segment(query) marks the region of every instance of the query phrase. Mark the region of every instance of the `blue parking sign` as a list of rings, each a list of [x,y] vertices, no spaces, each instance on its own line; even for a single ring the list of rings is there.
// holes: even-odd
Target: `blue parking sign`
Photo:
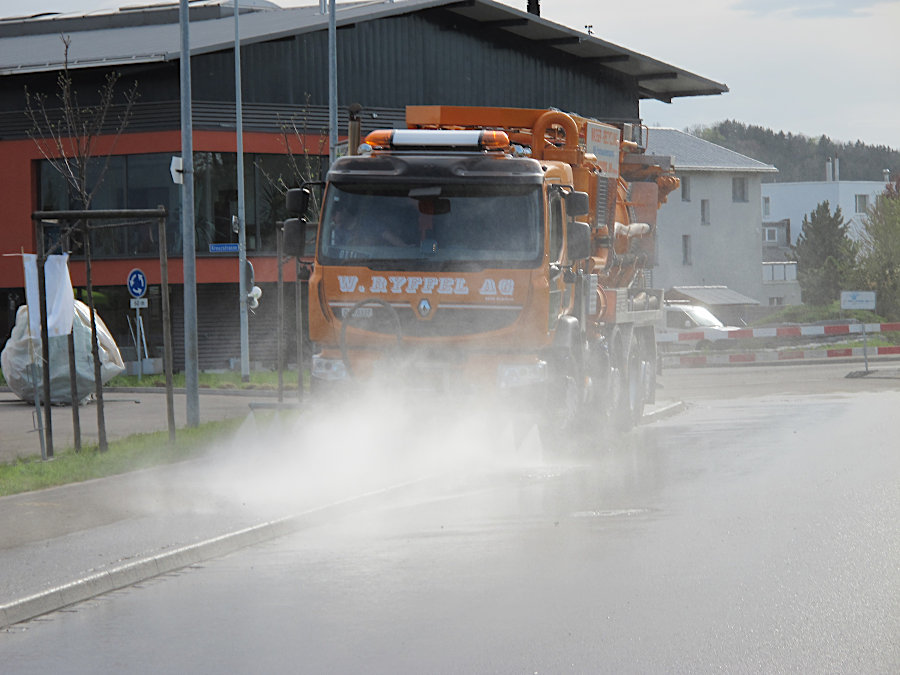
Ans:
[[[126,285],[131,296],[135,298],[139,298],[143,297],[147,289],[147,279],[142,270],[135,268],[130,271],[127,277],[127,281]]]

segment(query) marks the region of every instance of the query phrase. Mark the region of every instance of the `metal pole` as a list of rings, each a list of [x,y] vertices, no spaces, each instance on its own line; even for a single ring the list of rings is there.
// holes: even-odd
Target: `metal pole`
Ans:
[[[74,337],[75,333],[74,324],[67,336],[67,347],[69,363],[70,393],[72,401],[73,434],[74,438],[74,449],[77,454],[81,451],[81,436],[79,402],[79,397],[77,387],[77,375],[75,341]],[[63,240],[63,248],[69,254],[70,248],[69,234],[65,233]]]
[[[868,359],[867,350],[867,342],[866,325],[864,319],[862,325],[862,329],[864,352],[865,372],[868,373],[869,371]]]
[[[141,321],[140,308],[135,308],[136,316],[135,326],[136,332],[136,338],[135,342],[138,365],[138,381],[142,382],[143,360],[143,355],[141,350],[142,338],[142,323]]]
[[[158,223],[160,258],[161,293],[163,320],[164,366],[166,385],[167,418],[170,445],[175,442],[175,425],[173,383],[173,356],[170,303],[168,279],[168,262],[166,224],[166,218],[164,214],[159,218]]]
[[[283,226],[283,222],[276,222],[276,248],[277,270],[277,328],[276,339],[278,382],[278,403],[283,402],[283,373],[284,363],[283,346],[284,324],[284,299],[283,294],[284,290],[282,263],[283,265],[283,241],[284,235]]]
[[[52,429],[52,418],[50,398],[49,345],[47,306],[46,297],[45,262],[43,223],[39,221],[37,249],[37,264],[39,291],[39,304],[41,332],[41,355],[44,420],[45,453],[42,459],[52,459],[54,455]],[[34,382],[36,392],[39,384]]]
[[[93,300],[91,259],[90,230],[89,224],[85,220],[82,225],[84,232],[84,244],[86,268],[86,284],[91,324],[91,348],[95,385],[95,393],[97,400],[98,448],[99,452],[106,452],[108,447],[105,424],[105,414],[103,396],[103,384],[101,376],[101,371],[97,333],[95,306]]]
[[[74,449],[76,453],[81,452],[81,436],[79,402],[77,387],[77,374],[75,350],[74,329],[67,335],[67,342],[69,362],[70,390],[70,394],[72,398],[72,411],[73,425]]]
[[[234,0],[234,18],[235,86],[237,153],[237,170],[239,269],[240,344],[241,354],[241,376],[243,382],[250,382],[249,348],[248,297],[249,290],[246,269],[246,232],[244,182],[244,168],[242,118],[241,51],[239,33],[239,0]]]
[[[296,325],[297,343],[296,347],[298,374],[298,402],[302,403],[304,396],[304,352],[303,348],[304,334],[303,306],[302,291],[302,278],[301,273],[303,269],[299,258],[295,260],[296,270]]]
[[[188,0],[180,0],[181,53],[180,58],[182,166],[183,181],[182,188],[182,221],[184,292],[184,329],[186,412],[187,426],[196,428],[200,422],[199,407],[198,338],[197,331],[197,300],[194,219],[194,183],[192,133],[191,87],[191,69],[189,39],[189,13]]]
[[[329,166],[336,161],[336,150],[338,142],[337,113],[337,66],[336,43],[336,5],[335,0],[329,0],[328,48],[329,74]]]

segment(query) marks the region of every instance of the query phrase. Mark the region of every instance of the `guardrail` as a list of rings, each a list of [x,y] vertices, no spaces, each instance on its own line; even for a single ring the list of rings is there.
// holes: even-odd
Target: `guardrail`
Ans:
[[[869,347],[840,347],[824,349],[802,349],[786,345],[779,349],[768,345],[764,348],[756,349],[749,348],[740,352],[675,352],[661,353],[663,365],[693,367],[711,365],[787,362],[808,359],[855,358],[886,356],[900,356],[900,345]],[[719,343],[742,339],[773,339],[806,337],[811,338],[862,335],[864,325],[866,334],[900,331],[900,322],[867,324],[799,325],[739,329],[727,332],[701,330],[657,335],[657,343],[697,342],[701,340]]]
[[[862,334],[864,325],[866,334],[884,332],[900,331],[900,322],[867,324],[855,323],[828,325],[795,325],[755,328],[744,328],[731,331],[711,330],[688,331],[677,333],[661,333],[657,335],[657,343],[704,340],[713,341],[756,338],[826,337],[857,334]]]

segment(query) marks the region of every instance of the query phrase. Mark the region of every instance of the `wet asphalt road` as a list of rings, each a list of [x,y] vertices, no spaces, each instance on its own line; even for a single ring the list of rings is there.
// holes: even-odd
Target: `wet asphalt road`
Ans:
[[[779,368],[768,378],[736,369],[663,376],[664,392],[683,391],[691,405],[682,414],[644,427],[599,456],[545,460],[536,452],[496,455],[454,467],[454,477],[364,512],[13,627],[0,637],[0,653],[9,672],[250,672],[358,673],[833,672],[894,673],[900,671],[900,459],[893,421],[900,404],[897,381],[861,383],[827,371]]]

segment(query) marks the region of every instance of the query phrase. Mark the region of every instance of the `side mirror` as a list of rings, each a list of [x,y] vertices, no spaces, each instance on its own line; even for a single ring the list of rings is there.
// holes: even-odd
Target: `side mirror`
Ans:
[[[306,229],[307,223],[305,219],[299,218],[291,218],[284,221],[283,226],[283,253],[288,256],[293,257],[302,257],[304,253],[306,240]]]
[[[310,189],[306,187],[289,189],[286,195],[286,208],[288,212],[302,216],[306,214],[311,197],[311,193]]]
[[[590,199],[588,193],[584,192],[575,191],[565,194],[566,213],[570,217],[574,217],[586,215],[590,212]]]
[[[568,223],[566,240],[567,246],[567,253],[569,260],[581,260],[590,256],[592,251],[591,242],[591,230],[588,224],[577,221],[571,221]]]

